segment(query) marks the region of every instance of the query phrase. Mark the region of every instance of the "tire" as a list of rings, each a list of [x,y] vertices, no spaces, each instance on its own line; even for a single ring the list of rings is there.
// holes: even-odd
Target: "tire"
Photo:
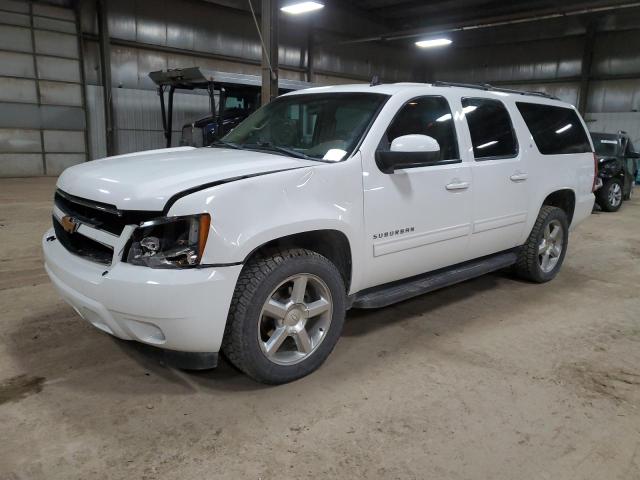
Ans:
[[[561,267],[567,250],[568,240],[568,223],[566,213],[560,208],[545,205],[541,209],[533,228],[526,242],[520,250],[515,270],[521,278],[538,283],[542,283],[552,280],[557,274]],[[560,229],[553,240],[552,238],[556,229]],[[545,266],[545,255],[548,260]]]
[[[620,209],[623,199],[622,193],[623,191],[623,185],[621,180],[617,178],[610,178],[603,185],[596,193],[596,201],[602,210],[608,212],[614,212]]]
[[[346,309],[346,290],[342,276],[334,264],[318,253],[300,248],[273,251],[256,257],[246,264],[241,273],[232,300],[222,346],[223,353],[236,367],[257,381],[268,384],[281,384],[304,377],[319,368],[334,348],[342,331]]]

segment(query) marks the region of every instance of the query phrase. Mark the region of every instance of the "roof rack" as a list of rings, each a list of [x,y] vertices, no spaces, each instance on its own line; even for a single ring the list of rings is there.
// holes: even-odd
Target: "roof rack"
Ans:
[[[489,84],[471,84],[454,82],[438,81],[434,81],[431,85],[438,86],[444,86],[468,88],[477,89],[487,91],[491,91],[525,95],[537,96],[556,100],[560,100],[558,97],[542,92],[519,90],[495,87]]]

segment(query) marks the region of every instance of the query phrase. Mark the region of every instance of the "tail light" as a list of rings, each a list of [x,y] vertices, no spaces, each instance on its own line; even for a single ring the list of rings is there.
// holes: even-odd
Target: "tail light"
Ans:
[[[597,172],[597,168],[598,160],[596,153],[594,151],[593,155],[594,161],[594,162],[593,182],[592,183],[592,193],[595,193],[596,189]]]

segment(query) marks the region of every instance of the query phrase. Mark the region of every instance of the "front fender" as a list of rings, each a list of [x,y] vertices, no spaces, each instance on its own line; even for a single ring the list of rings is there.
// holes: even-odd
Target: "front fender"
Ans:
[[[335,230],[345,234],[351,248],[353,273],[361,271],[361,249],[363,225],[362,172],[359,155],[344,162],[332,164],[320,163],[316,166],[297,169],[242,179],[196,192],[179,199],[171,208],[168,215],[184,215],[207,212],[212,216],[211,228],[202,261],[206,264],[223,264],[242,263],[256,249],[272,240],[299,233],[317,230]],[[352,279],[352,288],[356,282],[355,275]]]

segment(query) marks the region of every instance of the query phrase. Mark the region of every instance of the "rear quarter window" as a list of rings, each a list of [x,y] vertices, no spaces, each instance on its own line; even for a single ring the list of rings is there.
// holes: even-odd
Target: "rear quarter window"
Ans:
[[[580,120],[575,110],[569,108],[522,102],[516,102],[517,107],[523,118],[534,140],[539,151],[544,155],[570,154],[592,152],[588,137]]]

